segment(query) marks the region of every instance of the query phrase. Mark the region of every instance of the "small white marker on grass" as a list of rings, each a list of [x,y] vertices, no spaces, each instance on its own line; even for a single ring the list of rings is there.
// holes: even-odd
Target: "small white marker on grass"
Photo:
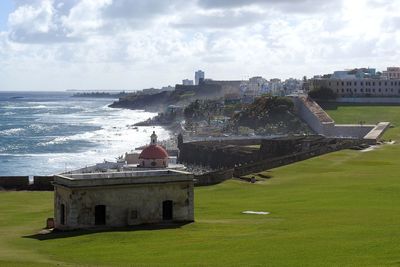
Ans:
[[[258,211],[243,211],[242,214],[249,214],[262,215],[266,215],[270,214],[270,212]]]

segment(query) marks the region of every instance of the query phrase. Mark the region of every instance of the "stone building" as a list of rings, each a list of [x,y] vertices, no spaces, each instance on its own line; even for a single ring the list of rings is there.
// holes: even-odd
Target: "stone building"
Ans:
[[[341,79],[321,78],[316,79],[310,79],[310,90],[317,88],[323,87],[330,88],[334,92],[340,97],[400,97],[400,79],[383,80],[373,79]]]
[[[138,171],[79,174],[68,174],[56,175],[54,181],[54,214],[55,228],[64,230],[99,227],[123,227],[142,224],[150,224],[166,222],[194,222],[194,206],[193,175],[186,172],[163,169],[151,170]]]

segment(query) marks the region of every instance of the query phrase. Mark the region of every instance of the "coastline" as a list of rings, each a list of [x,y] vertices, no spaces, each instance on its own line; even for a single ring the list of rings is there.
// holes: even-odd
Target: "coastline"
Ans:
[[[143,126],[136,130],[130,126],[135,123],[157,115],[158,114],[137,110],[108,108],[111,99],[104,99],[72,98],[70,93],[38,92],[33,93],[27,92],[0,93],[0,103],[0,118],[3,122],[0,126],[0,134],[3,144],[0,150],[0,176],[9,175],[48,175],[82,167],[107,160],[114,161],[116,157],[135,148],[148,143],[150,132],[156,130],[161,140],[167,140],[173,136],[169,130],[160,126]],[[10,95],[22,97],[10,99]]]

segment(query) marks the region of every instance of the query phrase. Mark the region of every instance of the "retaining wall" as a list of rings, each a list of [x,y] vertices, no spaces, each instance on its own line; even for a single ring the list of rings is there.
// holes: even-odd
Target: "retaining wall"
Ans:
[[[264,160],[254,163],[245,164],[234,168],[233,177],[239,177],[250,174],[263,171],[270,169],[275,168],[286,165],[296,162],[304,160],[317,156],[336,151],[353,147],[354,146],[359,145],[363,142],[359,140],[348,140],[341,143],[323,147],[316,148],[305,152],[296,153],[288,156],[284,156],[271,159]]]
[[[204,186],[217,184],[232,178],[233,177],[234,169],[228,169],[226,170],[221,170],[204,174],[202,175],[196,175],[194,176],[195,182],[195,186]]]
[[[335,125],[331,131],[332,132],[326,133],[330,136],[341,137],[349,137],[358,138],[362,139],[366,135],[376,126],[374,125],[355,125],[357,124],[350,125],[342,124],[338,124],[336,125]]]
[[[29,183],[29,176],[0,176],[0,188],[6,190],[17,190],[40,191],[53,191],[53,187],[52,183],[54,180],[54,176],[34,176],[33,179],[34,179],[32,184]]]
[[[295,108],[295,110],[298,116],[305,122],[309,125],[309,126],[315,133],[325,135],[327,132],[331,131],[334,126],[334,121],[330,119],[328,115],[326,113],[324,114],[328,117],[326,121],[321,121],[321,119],[308,107],[306,105],[305,101],[308,101],[303,97],[294,97],[293,100]],[[322,108],[320,108],[318,104],[314,102],[313,104],[315,104],[315,108],[319,110],[320,112],[324,112]]]
[[[52,183],[54,180],[54,176],[34,176],[34,182],[30,187],[32,188],[28,190],[39,191],[53,191],[54,189]]]
[[[29,176],[7,176],[3,177],[0,177],[0,188],[4,189],[5,190],[27,190],[29,186]]]

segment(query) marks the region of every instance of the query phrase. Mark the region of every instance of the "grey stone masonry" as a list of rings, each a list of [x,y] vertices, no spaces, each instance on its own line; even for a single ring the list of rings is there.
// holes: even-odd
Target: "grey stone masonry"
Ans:
[[[55,228],[64,230],[87,228],[124,227],[142,224],[152,224],[166,222],[194,222],[194,189],[193,175],[186,172],[170,170],[152,170],[150,171],[114,172],[104,173],[74,174],[66,174],[56,175],[54,181],[54,210]]]

